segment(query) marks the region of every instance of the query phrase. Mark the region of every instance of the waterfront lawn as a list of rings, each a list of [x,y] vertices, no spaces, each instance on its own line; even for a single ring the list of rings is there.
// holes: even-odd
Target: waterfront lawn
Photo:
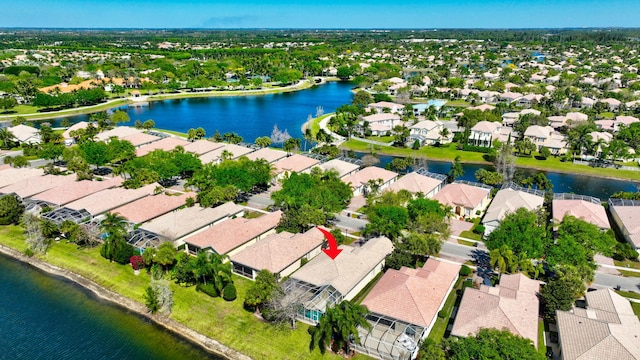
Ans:
[[[596,168],[585,165],[579,165],[568,162],[562,162],[558,157],[550,157],[545,160],[538,160],[534,157],[516,157],[516,166],[526,168],[531,168],[541,170],[590,175],[605,177],[612,177],[633,180],[640,180],[640,171],[625,170],[605,168]],[[379,154],[395,156],[424,158],[436,160],[454,160],[456,156],[460,156],[462,162],[475,163],[491,164],[484,159],[482,153],[457,150],[455,144],[449,144],[438,147],[426,146],[418,150],[413,150],[410,148],[405,148],[374,146],[373,151]],[[350,139],[342,144],[341,147],[347,149],[362,152],[372,152],[372,145],[361,141]]]
[[[329,116],[334,115],[334,113],[329,113],[331,114],[326,114],[312,119],[309,125],[310,125],[311,132],[314,137],[316,136],[320,129],[320,123],[321,121]]]
[[[279,328],[262,321],[243,308],[243,299],[252,281],[233,275],[233,279],[237,289],[238,299],[230,303],[220,298],[212,298],[195,290],[195,286],[183,287],[171,282],[174,304],[171,318],[195,330],[255,359],[340,359],[337,355],[329,354],[322,356],[319,350],[309,351],[310,336],[308,332],[309,325],[299,323],[294,331],[286,327]],[[150,283],[150,278],[143,269],[139,276],[134,275],[132,267],[109,262],[100,256],[98,247],[90,249],[78,249],[75,244],[60,242],[53,244],[43,259],[52,264],[69,270],[90,279],[104,287],[141,303],[145,289]],[[22,229],[17,226],[1,226],[0,231],[0,243],[23,252],[26,248]],[[362,360],[371,358],[359,354],[355,359]]]

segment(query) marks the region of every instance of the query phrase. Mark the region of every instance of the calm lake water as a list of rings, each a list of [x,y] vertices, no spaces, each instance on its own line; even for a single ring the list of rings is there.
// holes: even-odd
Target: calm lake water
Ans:
[[[542,171],[550,179],[554,186],[552,190],[556,193],[572,193],[596,197],[605,202],[613,193],[621,191],[638,191],[638,182],[610,179],[593,177],[582,175]],[[478,164],[463,164],[464,174],[459,180],[476,181],[474,173],[481,168],[494,171],[491,166]],[[427,169],[431,172],[447,174],[451,167],[451,162],[441,161],[435,161],[427,160],[426,165]],[[379,156],[380,162],[379,166],[384,167],[393,160],[393,156]],[[538,170],[530,169],[520,169],[526,177],[539,172]],[[640,180],[640,172],[638,174]]]
[[[132,121],[128,125],[132,125],[134,120],[154,119],[157,128],[186,132],[191,128],[204,127],[208,136],[212,136],[217,129],[220,133],[235,132],[244,137],[245,141],[252,143],[259,136],[270,136],[275,124],[281,130],[287,130],[291,136],[301,138],[302,134],[301,127],[310,114],[315,117],[317,107],[321,106],[326,114],[332,112],[338,107],[351,101],[352,96],[351,89],[353,85],[347,82],[331,82],[302,91],[254,96],[219,97],[180,99],[151,102],[146,105],[137,107],[125,106],[119,109],[127,111]],[[88,119],[88,115],[81,115],[67,118],[74,122]],[[54,121],[54,126],[59,124],[61,118]]]
[[[137,315],[100,299],[84,289],[64,279],[52,276],[0,254],[0,323],[2,327],[0,334],[0,359],[84,359],[220,359],[196,346]]]

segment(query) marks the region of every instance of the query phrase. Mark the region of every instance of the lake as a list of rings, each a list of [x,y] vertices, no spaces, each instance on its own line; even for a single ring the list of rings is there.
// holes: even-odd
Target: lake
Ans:
[[[0,323],[2,327],[0,334],[0,359],[64,359],[68,360],[79,359],[158,359],[223,359],[209,353],[138,315],[98,298],[88,291],[62,278],[49,275],[4,255],[0,254]]]
[[[182,132],[186,132],[191,128],[204,127],[208,136],[212,136],[217,129],[220,133],[235,132],[242,136],[246,142],[253,143],[256,138],[262,136],[270,136],[275,124],[281,130],[287,130],[291,136],[301,138],[302,134],[301,127],[310,115],[315,117],[317,107],[321,106],[326,114],[332,112],[338,107],[351,101],[352,96],[351,89],[353,85],[347,82],[330,82],[305,90],[292,92],[254,96],[214,97],[205,97],[157,101],[141,106],[124,106],[118,109],[127,111],[132,121],[128,125],[133,125],[133,121],[153,119],[157,128]],[[73,123],[88,119],[88,115],[68,117]],[[54,126],[59,126],[62,117],[52,122]]]

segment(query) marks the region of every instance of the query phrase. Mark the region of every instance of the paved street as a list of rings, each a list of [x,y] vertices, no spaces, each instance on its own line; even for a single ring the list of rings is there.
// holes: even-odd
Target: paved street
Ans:
[[[597,286],[611,288],[615,288],[620,285],[620,290],[640,292],[640,278],[636,277],[625,277],[607,274],[601,273],[596,272],[595,277],[595,282],[591,285],[595,287]]]

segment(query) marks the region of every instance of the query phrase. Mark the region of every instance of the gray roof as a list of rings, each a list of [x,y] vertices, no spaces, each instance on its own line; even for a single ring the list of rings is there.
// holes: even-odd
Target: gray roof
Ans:
[[[172,240],[178,239],[205,227],[217,221],[226,217],[235,215],[243,211],[244,207],[228,202],[214,208],[201,208],[197,206],[184,208],[178,211],[171,212],[159,217],[144,224],[140,228],[165,237]]]
[[[345,296],[364,279],[366,275],[374,269],[387,255],[393,251],[393,246],[390,240],[385,237],[371,239],[361,247],[354,247],[345,245],[339,246],[343,251],[333,260],[329,257],[322,254],[314,258],[290,277],[316,286],[331,285],[344,296]]]

